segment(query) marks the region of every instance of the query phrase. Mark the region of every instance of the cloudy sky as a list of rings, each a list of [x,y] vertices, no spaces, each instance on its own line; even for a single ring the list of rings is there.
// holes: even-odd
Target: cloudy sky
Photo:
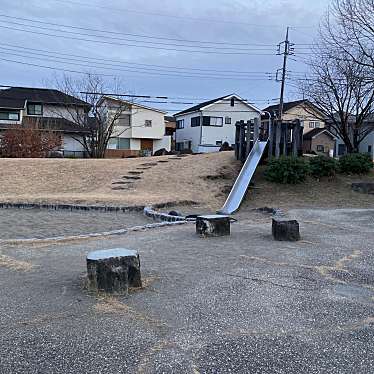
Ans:
[[[16,0],[0,0],[0,28],[1,32],[0,51],[0,85],[43,87],[57,75],[66,74],[78,77],[83,73],[101,74],[108,83],[119,78],[125,91],[139,95],[166,96],[172,98],[152,105],[173,112],[184,109],[190,105],[184,103],[217,97],[234,92],[262,108],[279,98],[279,84],[274,79],[276,70],[282,66],[282,56],[277,55],[277,44],[285,38],[286,27],[290,26],[290,39],[295,45],[295,54],[289,62],[289,79],[286,94],[287,99],[297,99],[296,80],[306,69],[303,60],[308,57],[309,47],[315,37],[318,25],[328,5],[328,0],[190,0],[186,1],[168,0]]]

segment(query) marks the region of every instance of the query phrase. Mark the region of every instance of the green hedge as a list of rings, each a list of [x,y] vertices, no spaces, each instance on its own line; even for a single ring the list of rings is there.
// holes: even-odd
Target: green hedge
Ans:
[[[339,160],[339,170],[341,173],[354,174],[367,174],[373,167],[373,163],[371,158],[369,154],[353,153],[354,154],[349,154],[342,156]]]
[[[272,182],[286,184],[297,184],[303,182],[307,177],[309,173],[309,165],[304,159],[296,157],[290,156],[283,156],[278,159],[272,158],[269,162],[267,169],[265,171],[265,178]]]
[[[317,178],[326,177],[330,177],[335,175],[338,169],[338,164],[336,160],[332,158],[324,156],[318,156],[310,159],[310,173],[313,177]]]

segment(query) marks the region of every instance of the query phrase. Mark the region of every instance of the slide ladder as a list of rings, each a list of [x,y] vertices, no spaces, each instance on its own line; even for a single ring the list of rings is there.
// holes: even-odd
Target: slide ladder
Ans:
[[[263,141],[257,140],[254,145],[245,162],[224,205],[218,213],[228,215],[232,214],[238,210],[245,195],[252,178],[260,161],[266,147],[268,141]]]

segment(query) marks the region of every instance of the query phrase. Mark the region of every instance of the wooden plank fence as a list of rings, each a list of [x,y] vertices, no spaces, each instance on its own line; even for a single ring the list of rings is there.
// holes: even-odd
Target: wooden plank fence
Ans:
[[[302,156],[302,145],[303,128],[298,120],[293,122],[273,123],[266,129],[261,125],[260,120],[257,118],[248,122],[240,121],[236,123],[235,148],[235,155],[237,159],[244,162],[252,149],[255,142],[259,139],[263,141],[268,140],[268,157],[274,157],[278,158],[283,155],[287,155]]]

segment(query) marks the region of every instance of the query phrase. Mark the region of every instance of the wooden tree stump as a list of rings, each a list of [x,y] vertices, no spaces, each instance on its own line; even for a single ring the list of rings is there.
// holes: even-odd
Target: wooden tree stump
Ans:
[[[295,220],[289,220],[273,219],[272,222],[272,234],[274,239],[278,241],[296,241],[300,240],[299,225],[299,223]]]
[[[374,182],[354,182],[356,183],[352,183],[351,188],[352,186],[352,190],[360,193],[369,194],[374,194]]]
[[[208,215],[204,216],[198,216],[196,219],[196,233],[203,237],[213,237],[226,236],[230,235],[230,217],[222,215]]]
[[[87,255],[87,269],[89,284],[89,290],[97,292],[104,292],[114,294],[127,295],[129,287],[141,287],[140,259],[137,251],[120,248],[115,249],[101,250],[92,252]]]

